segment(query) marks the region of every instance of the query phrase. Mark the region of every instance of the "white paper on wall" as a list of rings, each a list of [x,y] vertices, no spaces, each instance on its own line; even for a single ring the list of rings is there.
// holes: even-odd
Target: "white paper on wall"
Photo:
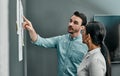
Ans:
[[[23,8],[21,0],[17,0],[17,22],[16,20],[17,27],[18,41],[18,51],[19,55],[18,53],[19,57],[18,55],[19,61],[21,61],[23,60],[23,53],[24,39],[24,34],[22,26],[23,20]]]

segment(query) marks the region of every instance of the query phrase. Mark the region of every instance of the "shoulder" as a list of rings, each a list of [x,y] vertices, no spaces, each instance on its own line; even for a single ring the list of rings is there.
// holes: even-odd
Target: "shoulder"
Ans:
[[[91,54],[89,61],[91,62],[89,63],[92,67],[92,65],[95,66],[105,65],[105,63],[106,65],[105,60],[102,54],[102,53],[96,53],[92,55]]]
[[[69,38],[69,34],[65,34],[56,36],[57,37],[61,40],[62,39],[68,39]]]

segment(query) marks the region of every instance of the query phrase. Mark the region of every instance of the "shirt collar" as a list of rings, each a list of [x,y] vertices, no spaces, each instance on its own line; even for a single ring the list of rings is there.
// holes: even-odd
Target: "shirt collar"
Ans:
[[[69,39],[72,40],[80,39],[82,42],[82,35],[80,34],[76,37],[72,38],[69,33]]]
[[[91,55],[97,52],[102,52],[100,50],[101,48],[99,48],[101,47],[94,49],[88,52],[85,57],[87,58]]]
[[[94,49],[88,52],[89,54],[93,54],[100,51],[100,47],[95,49]]]

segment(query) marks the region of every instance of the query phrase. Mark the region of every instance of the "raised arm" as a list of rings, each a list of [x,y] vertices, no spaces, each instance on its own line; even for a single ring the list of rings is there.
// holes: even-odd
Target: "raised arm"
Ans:
[[[35,30],[32,25],[32,24],[28,19],[23,16],[24,21],[23,24],[23,28],[28,30],[31,40],[34,42],[37,40],[37,34]]]

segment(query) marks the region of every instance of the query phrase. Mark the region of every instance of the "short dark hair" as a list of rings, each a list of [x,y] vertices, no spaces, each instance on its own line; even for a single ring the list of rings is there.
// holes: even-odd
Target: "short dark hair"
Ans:
[[[88,22],[88,24],[86,26],[86,34],[90,34],[91,38],[92,38],[92,42],[96,45],[100,45],[104,40],[106,35],[106,31],[105,26],[101,23],[97,21],[90,21],[92,22]]]
[[[86,25],[87,23],[87,17],[84,15],[86,14],[80,13],[77,11],[76,12],[75,10],[74,15],[80,17],[82,20],[82,25]]]

